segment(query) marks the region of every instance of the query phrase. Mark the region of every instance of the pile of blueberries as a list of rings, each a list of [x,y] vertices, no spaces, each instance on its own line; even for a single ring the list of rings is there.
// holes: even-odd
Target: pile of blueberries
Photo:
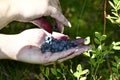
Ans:
[[[45,39],[45,43],[43,43],[40,47],[40,48],[42,52],[43,53],[48,52],[52,52],[52,53],[64,51],[70,49],[79,45],[78,42],[74,41],[67,40],[61,39],[56,39],[51,36],[47,36]]]

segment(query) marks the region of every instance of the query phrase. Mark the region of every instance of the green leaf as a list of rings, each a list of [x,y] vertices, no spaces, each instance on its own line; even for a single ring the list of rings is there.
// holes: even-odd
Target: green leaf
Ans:
[[[117,65],[117,63],[113,62],[112,63],[112,64],[115,68]]]
[[[84,52],[83,54],[88,57],[90,57],[90,53],[88,52]]]
[[[100,41],[101,36],[102,35],[98,32],[95,32],[95,37],[97,37]]]
[[[101,58],[102,59],[98,59],[97,62],[98,63],[100,64],[104,62],[105,60]]]
[[[86,77],[81,77],[80,80],[86,80],[88,78]]]
[[[96,64],[96,63],[94,59],[90,59],[90,64],[92,64],[95,68]]]
[[[84,70],[79,74],[82,75],[90,73],[89,72],[89,70],[87,69],[85,70]]]
[[[112,43],[113,45],[113,49],[118,50],[120,50],[120,45],[119,47],[120,43],[120,42],[114,42]]]
[[[113,76],[111,74],[109,80],[113,80]]]
[[[112,15],[113,13],[116,18],[116,20],[119,16],[116,12],[112,12]]]
[[[117,68],[113,67],[112,68],[113,72],[117,73],[118,72]]]
[[[115,55],[115,60],[118,64],[120,60],[117,56],[116,57]]]
[[[73,74],[76,78],[79,78],[80,77],[80,73],[78,71]]]
[[[120,42],[113,42],[114,45],[120,45]]]
[[[57,72],[56,69],[52,68],[51,69],[51,73],[56,76],[57,76]]]
[[[90,37],[86,37],[85,39],[87,40],[83,43],[85,44],[86,44],[86,45],[90,43]]]
[[[117,4],[116,9],[119,10],[120,8],[120,0]]]
[[[120,50],[120,46],[113,46],[113,49],[116,50]]]
[[[61,70],[62,69],[57,69],[57,72],[62,73]]]
[[[103,50],[102,49],[102,45],[99,45],[98,48],[99,51]]]
[[[117,4],[119,1],[120,0],[113,0],[114,4]]]
[[[112,50],[114,45],[112,43],[109,48],[111,49],[109,50]]]
[[[46,76],[50,75],[49,74],[49,68],[47,66],[46,71]]]
[[[42,72],[43,74],[45,71],[45,67],[41,66],[40,69]]]
[[[94,40],[96,44],[100,44],[100,41],[96,38],[94,38]]]
[[[77,70],[77,71],[82,72],[82,66],[79,64],[78,63]]]
[[[102,41],[106,39],[107,36],[106,35],[102,35],[100,40]]]
[[[109,3],[114,9],[116,9],[114,5],[110,0]]]

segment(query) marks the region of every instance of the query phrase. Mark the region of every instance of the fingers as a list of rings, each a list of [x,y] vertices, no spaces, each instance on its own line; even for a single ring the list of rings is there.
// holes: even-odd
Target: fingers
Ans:
[[[64,51],[56,53],[52,53],[48,61],[49,62],[47,62],[43,65],[47,65],[54,64],[56,62],[63,62],[64,61],[72,58],[79,55],[84,52],[89,50],[91,48],[88,46],[78,46],[78,47]]]
[[[55,39],[64,39],[65,40],[69,38],[68,36],[61,33],[55,32],[53,32],[52,35]]]
[[[91,48],[88,46],[84,46],[86,45],[77,47],[77,49],[72,53],[70,53],[72,54],[64,58],[59,59],[58,62],[63,62],[64,61],[72,58],[79,55],[84,52],[89,50]]]
[[[72,27],[71,26],[71,24],[65,17],[62,13],[63,12],[58,11],[55,7],[51,6],[49,6],[48,11],[49,13],[50,11],[50,16],[54,18],[58,21],[66,26]]]
[[[51,0],[53,1],[49,1],[49,5],[50,5],[48,9],[48,12],[50,12],[50,16],[54,18],[61,23],[67,26],[71,27],[71,24],[70,23],[65,17],[62,13],[61,5],[60,4],[59,0]]]
[[[58,20],[54,19],[55,25],[55,30],[56,28],[59,32],[63,33],[64,31],[64,25],[60,22]]]

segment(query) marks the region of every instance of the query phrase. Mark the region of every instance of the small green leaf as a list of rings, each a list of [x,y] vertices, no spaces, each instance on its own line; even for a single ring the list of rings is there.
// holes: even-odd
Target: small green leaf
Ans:
[[[118,64],[120,59],[117,57],[117,56],[115,56],[115,60]]]
[[[101,37],[101,41],[105,40],[107,36],[106,35],[102,35]]]
[[[113,49],[116,50],[120,50],[120,46],[113,46]]]
[[[118,72],[117,68],[113,67],[112,68],[113,72],[117,73]]]
[[[57,78],[56,76],[57,80],[58,80],[62,77],[57,76]]]
[[[96,44],[100,44],[100,41],[96,38],[94,38],[94,40]]]
[[[112,64],[115,68],[117,65],[117,63],[113,62],[112,63]]]
[[[96,57],[96,54],[93,54],[91,57],[92,59]]]
[[[112,43],[109,48],[111,49],[109,50],[112,50],[114,45]]]
[[[47,66],[46,71],[46,76],[50,75],[49,74],[49,68]]]
[[[90,73],[89,72],[89,70],[87,69],[85,70],[84,70],[79,74],[82,75]]]
[[[113,16],[107,15],[109,16],[105,17],[111,21],[111,23],[115,23],[114,19],[118,19],[115,17],[111,17]]]
[[[98,48],[99,51],[103,50],[102,49],[102,45],[99,45]]]
[[[86,44],[86,45],[90,43],[90,37],[86,37],[85,39],[87,40],[83,43],[85,44]]]
[[[116,9],[114,5],[110,0],[109,3],[114,9]]]
[[[51,73],[56,76],[57,76],[57,72],[56,69],[52,68],[51,69]]]
[[[76,78],[79,78],[80,77],[80,73],[78,71],[73,74]]]
[[[100,41],[101,35],[99,32],[95,32],[95,35]]]
[[[62,73],[61,70],[62,69],[57,69],[57,72]]]
[[[82,72],[82,66],[79,64],[78,63],[77,70],[77,71]]]
[[[97,63],[101,64],[101,62],[102,64],[105,60],[101,58],[102,59],[97,60]]]
[[[116,13],[114,12],[111,13],[114,14],[115,17],[118,17],[120,16]],[[116,19],[117,19],[118,18],[116,18]]]
[[[114,4],[117,4],[119,1],[120,0],[113,0]]]
[[[113,76],[111,74],[109,80],[113,80]]]
[[[120,45],[120,42],[114,42],[114,45],[117,45],[115,46]]]
[[[84,52],[83,54],[88,57],[90,57],[90,53],[88,52]]]
[[[118,1],[116,8],[118,11],[120,8],[120,1]]]
[[[88,78],[86,77],[81,77],[80,80],[86,80]]]
[[[92,64],[95,68],[96,64],[96,63],[94,59],[90,59],[90,64]]]

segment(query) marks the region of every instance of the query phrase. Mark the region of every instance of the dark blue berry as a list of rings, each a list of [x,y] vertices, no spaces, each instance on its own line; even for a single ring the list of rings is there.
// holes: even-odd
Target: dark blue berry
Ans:
[[[52,53],[64,51],[72,48],[77,46],[79,44],[76,42],[72,42],[69,40],[58,39],[60,40],[56,39],[52,38],[54,37],[46,37],[45,39],[45,43],[42,44],[40,48],[42,52],[43,53],[48,52],[52,52]]]

